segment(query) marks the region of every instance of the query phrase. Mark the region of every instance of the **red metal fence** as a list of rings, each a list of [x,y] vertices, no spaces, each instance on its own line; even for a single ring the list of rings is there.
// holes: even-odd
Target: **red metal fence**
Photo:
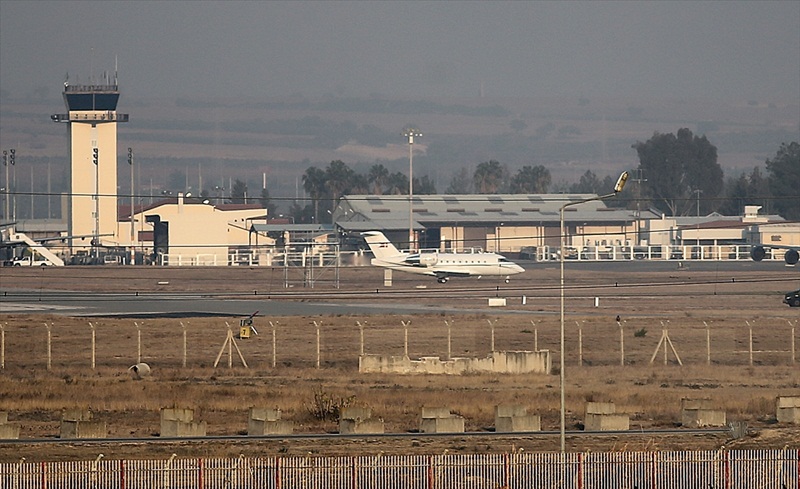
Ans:
[[[283,489],[533,489],[538,488],[613,489],[661,489],[665,488],[698,489],[744,489],[755,488],[800,489],[800,449],[784,450],[573,453],[563,455],[556,453],[529,453],[465,455],[435,455],[343,457],[282,457],[215,459],[123,460],[103,460],[70,462],[0,463],[0,487],[9,489],[50,488],[108,488],[131,489],[148,488],[183,489],[248,488]]]

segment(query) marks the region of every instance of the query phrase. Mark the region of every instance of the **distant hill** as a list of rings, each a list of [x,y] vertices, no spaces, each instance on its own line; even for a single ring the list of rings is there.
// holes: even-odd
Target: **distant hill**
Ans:
[[[719,162],[728,175],[748,171],[774,155],[780,143],[800,139],[800,108],[796,103],[779,106],[745,102],[734,104],[693,100],[648,101],[592,100],[584,98],[553,100],[475,98],[470,99],[400,100],[381,98],[297,97],[263,100],[217,100],[180,98],[172,101],[127,99],[123,88],[119,112],[130,113],[130,122],[119,126],[120,192],[127,192],[130,176],[125,160],[126,148],[132,146],[140,173],[137,193],[158,195],[163,190],[197,190],[202,179],[202,188],[229,187],[230,180],[246,180],[250,189],[260,189],[264,173],[273,198],[302,196],[301,174],[310,166],[324,167],[333,160],[341,160],[362,173],[378,161],[392,171],[408,172],[408,147],[400,131],[411,123],[425,134],[415,143],[414,175],[429,175],[441,192],[447,187],[453,173],[462,168],[474,169],[479,163],[493,159],[507,166],[512,173],[524,165],[543,165],[549,169],[555,182],[575,182],[588,169],[601,177],[638,166],[632,143],[649,139],[654,132],[673,133],[683,126],[704,135],[718,148]],[[47,190],[46,168],[49,163],[51,192],[63,191],[67,149],[64,125],[50,122],[49,114],[64,112],[62,100],[21,101],[0,99],[0,135],[2,149],[13,147],[17,150],[17,187],[30,188],[30,168],[34,168],[33,191]]]

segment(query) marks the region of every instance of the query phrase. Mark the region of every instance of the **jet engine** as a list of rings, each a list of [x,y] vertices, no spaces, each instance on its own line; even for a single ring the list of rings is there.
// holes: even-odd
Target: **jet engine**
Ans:
[[[797,264],[800,259],[800,252],[796,249],[790,248],[785,251],[784,258],[785,262],[789,265],[793,265]],[[764,246],[754,246],[751,250],[751,258],[755,261],[762,261],[766,255],[766,251]]]
[[[419,258],[419,262],[421,266],[425,266],[430,267],[436,265],[438,261],[438,256],[435,254],[421,254]]]

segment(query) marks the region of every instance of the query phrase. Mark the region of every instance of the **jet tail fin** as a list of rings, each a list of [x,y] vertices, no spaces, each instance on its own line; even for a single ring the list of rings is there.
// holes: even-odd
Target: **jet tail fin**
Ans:
[[[381,231],[370,231],[361,234],[365,237],[366,242],[376,258],[380,259],[388,257],[397,256],[402,254],[385,236]]]

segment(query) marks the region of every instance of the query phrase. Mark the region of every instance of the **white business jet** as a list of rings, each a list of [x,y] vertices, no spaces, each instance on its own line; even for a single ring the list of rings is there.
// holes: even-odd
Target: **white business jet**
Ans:
[[[421,250],[417,252],[400,252],[380,231],[369,231],[362,234],[375,257],[371,261],[371,265],[412,273],[432,276],[436,277],[439,283],[446,283],[450,277],[493,276],[505,276],[505,282],[509,283],[509,276],[523,272],[523,268],[499,254],[474,250],[452,253],[446,253],[435,250]]]

